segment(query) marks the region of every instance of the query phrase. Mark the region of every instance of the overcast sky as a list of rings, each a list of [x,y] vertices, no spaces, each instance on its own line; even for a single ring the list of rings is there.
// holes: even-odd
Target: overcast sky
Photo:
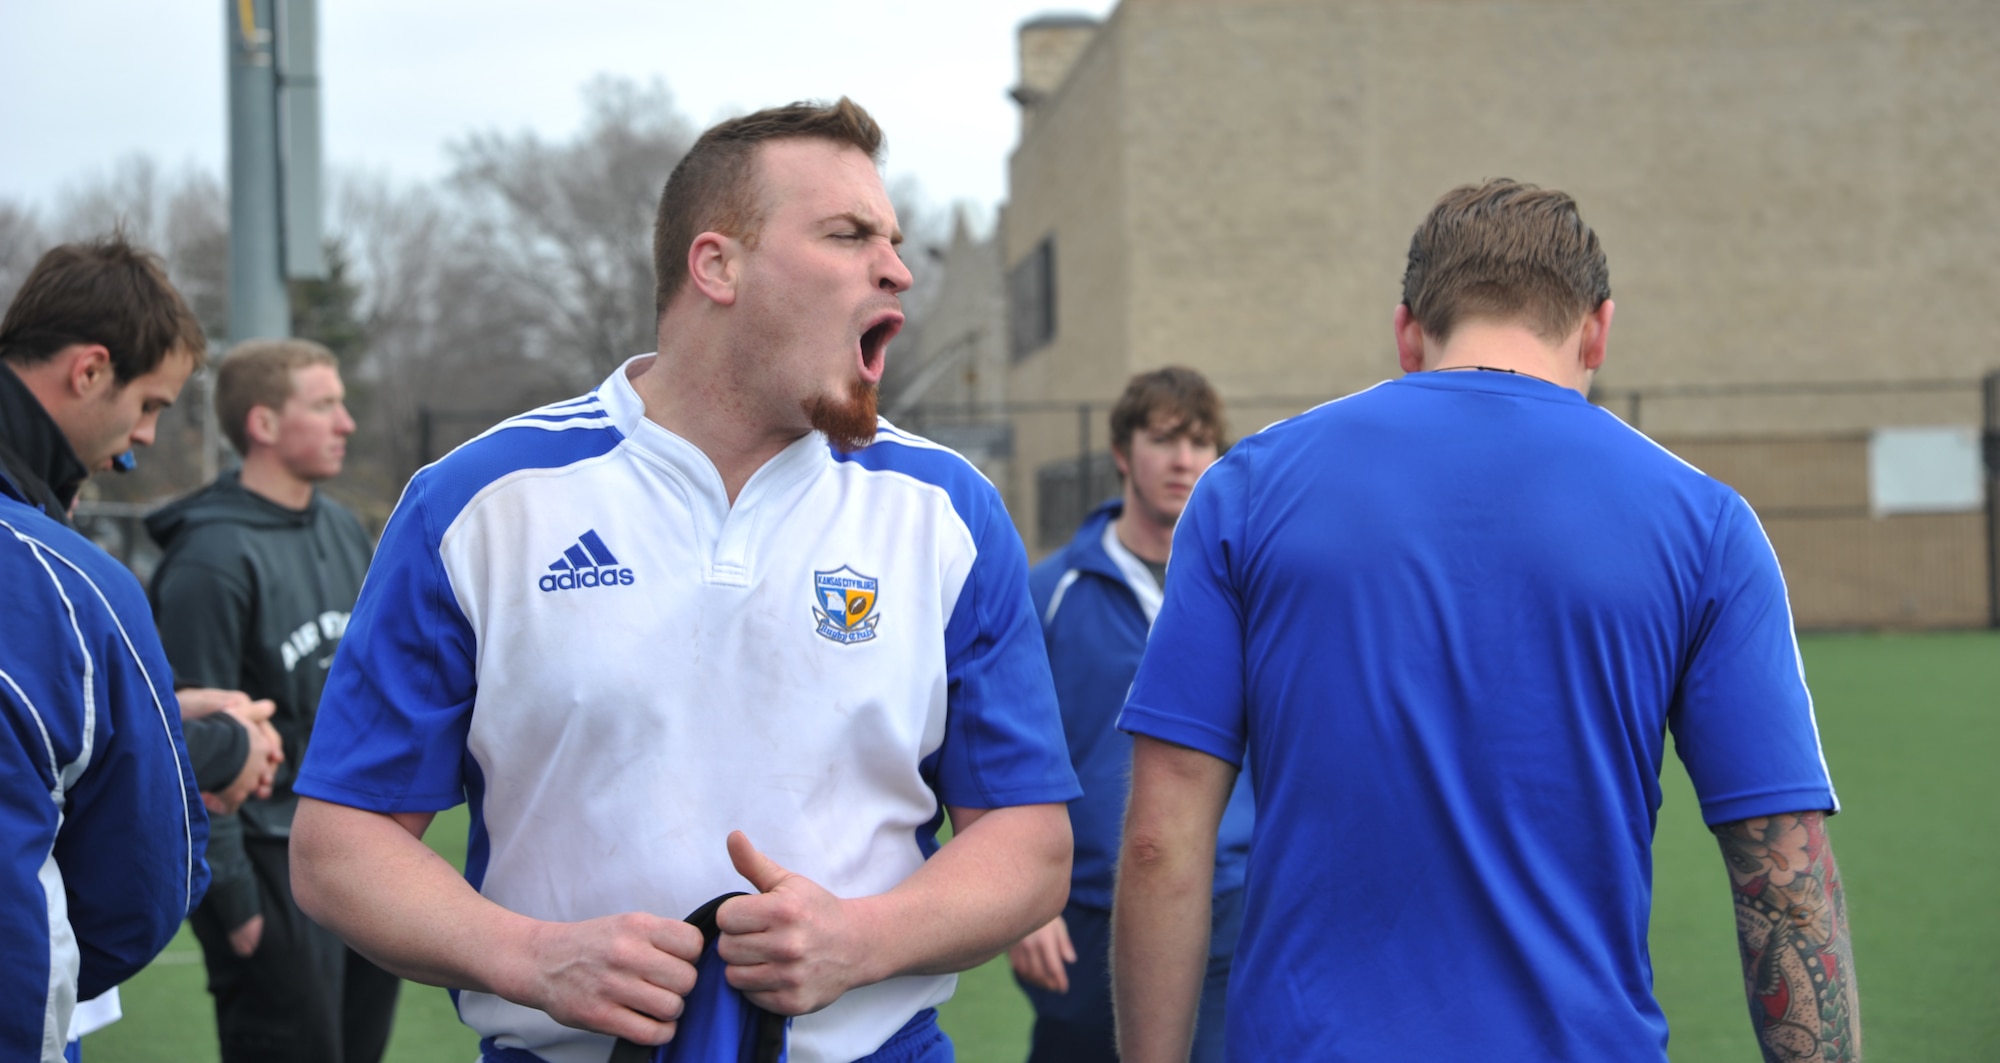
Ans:
[[[534,0],[320,0],[325,152],[329,168],[362,168],[408,180],[434,179],[447,168],[446,143],[477,130],[567,136],[582,119],[581,86],[598,72],[665,82],[681,111],[702,126],[721,116],[797,99],[851,96],[875,113],[888,135],[887,175],[915,177],[932,203],[970,201],[986,211],[1005,196],[1005,165],[1017,131],[1016,110],[1005,91],[1017,80],[1015,29],[1022,20],[1050,12],[1107,16],[1114,0],[585,0],[563,4]],[[171,170],[192,164],[225,174],[225,10],[231,0],[0,0],[0,196],[46,209],[63,187],[104,171],[123,156],[143,152]]]

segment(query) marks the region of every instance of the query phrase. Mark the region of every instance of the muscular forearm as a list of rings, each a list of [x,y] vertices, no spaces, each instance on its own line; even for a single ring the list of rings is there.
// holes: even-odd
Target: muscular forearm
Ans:
[[[1113,909],[1112,972],[1120,1057],[1129,1063],[1188,1059],[1207,953],[1216,833],[1236,770],[1231,765],[1198,752],[1141,736],[1135,743],[1132,794],[1127,815]]]
[[[1861,1041],[1851,942],[1841,882],[1820,812],[1803,812],[1740,821],[1714,827],[1730,873],[1749,1008],[1765,1059],[1775,1063],[1861,1060]]]
[[[1121,1058],[1129,1063],[1187,1059],[1199,1002],[1208,937],[1213,857],[1204,863],[1189,852],[1168,858],[1159,848],[1143,843],[1123,849],[1113,908],[1112,957],[1114,1001]]]
[[[422,983],[510,996],[510,958],[522,954],[533,922],[481,897],[460,874],[419,839],[428,815],[407,820],[303,798],[295,818],[291,843],[294,893],[301,909],[386,970]]]
[[[545,1012],[560,1023],[656,1046],[672,1036],[702,948],[702,935],[684,922],[635,911],[576,922],[545,922],[515,913],[485,899],[419,840],[429,814],[390,816],[304,799],[295,820],[292,841],[294,891],[301,908],[381,966],[415,981],[488,993]]]
[[[907,880],[888,893],[855,901],[858,923],[869,939],[882,943],[867,982],[900,975],[956,973],[981,964],[1060,913],[1067,896],[1073,849],[1067,812],[1063,805],[1032,805],[988,810],[952,809],[955,836]]]

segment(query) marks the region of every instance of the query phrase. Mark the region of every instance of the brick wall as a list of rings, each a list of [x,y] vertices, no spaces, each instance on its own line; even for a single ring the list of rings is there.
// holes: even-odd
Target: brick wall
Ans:
[[[1606,244],[1618,309],[1601,386],[1614,391],[1825,380],[1881,382],[1975,378],[2000,367],[1989,310],[2000,276],[2000,90],[2000,5],[1959,0],[1724,0],[1674,5],[1625,0],[1125,0],[1079,51],[1066,79],[1036,104],[1013,158],[1001,253],[1009,266],[1050,235],[1057,245],[1057,338],[1009,369],[1010,402],[1110,402],[1130,372],[1176,362],[1202,369],[1229,395],[1324,397],[1351,392],[1397,372],[1389,326],[1411,230],[1442,191],[1491,176],[1512,176],[1573,192]],[[1801,611],[1839,626],[1867,616],[1971,616],[1952,594],[1870,575],[1890,556],[1961,555],[1947,518],[1861,518],[1852,530],[1774,528]],[[1941,412],[1926,398],[1883,394],[1693,397],[1646,402],[1641,424],[1655,435],[1704,444],[1710,464],[1746,436],[1815,436],[1892,425],[1977,423],[1977,403]],[[1034,529],[1033,470],[1076,453],[1076,431],[1021,419],[1018,471],[1004,487],[1021,528]],[[1769,471],[1770,492],[1836,490],[1838,462],[1817,467],[1797,451],[1795,472]]]

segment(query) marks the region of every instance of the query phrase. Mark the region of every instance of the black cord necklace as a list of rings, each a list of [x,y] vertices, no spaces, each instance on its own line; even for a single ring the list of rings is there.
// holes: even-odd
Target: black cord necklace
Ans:
[[[1547,383],[1555,384],[1547,378],[1534,374],[1511,368],[1480,365],[1457,365],[1448,367],[1440,367],[1432,372],[1442,372],[1466,370],[1500,373],[1526,377]]]

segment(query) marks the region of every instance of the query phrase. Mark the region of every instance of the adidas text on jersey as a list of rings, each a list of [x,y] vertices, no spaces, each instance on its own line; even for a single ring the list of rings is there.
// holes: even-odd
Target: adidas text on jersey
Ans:
[[[585,532],[549,567],[549,572],[541,576],[537,586],[545,593],[571,589],[604,587],[629,586],[636,582],[633,569],[620,567],[616,558],[593,529]]]

